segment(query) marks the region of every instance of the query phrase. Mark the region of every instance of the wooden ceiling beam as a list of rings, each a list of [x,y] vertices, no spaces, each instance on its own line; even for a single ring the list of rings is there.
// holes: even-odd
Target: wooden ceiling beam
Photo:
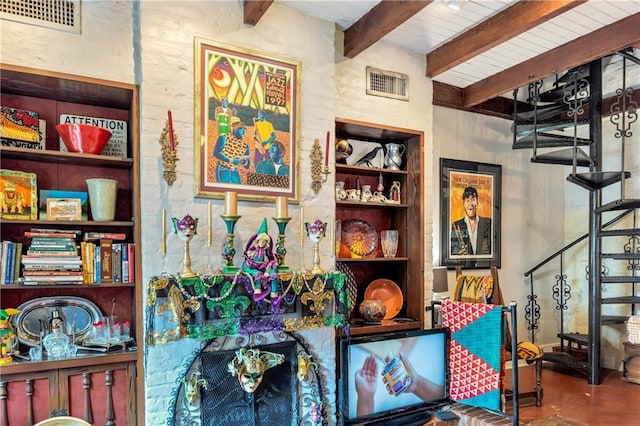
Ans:
[[[513,100],[505,97],[497,97],[471,107],[465,107],[463,104],[463,89],[458,87],[433,81],[433,105],[438,106],[461,110],[474,113],[498,117],[510,120],[513,120]],[[528,111],[532,109],[530,105],[525,102],[518,101],[518,111]]]
[[[473,84],[463,89],[463,105],[467,107],[472,106],[505,93],[516,88],[522,87],[532,82],[603,57],[638,43],[640,39],[640,12],[630,16],[528,60]]]
[[[378,41],[390,32],[406,21],[434,1],[432,0],[382,0],[366,14],[344,32],[344,57],[353,58]]]
[[[433,105],[455,109],[513,120],[513,100],[500,96],[486,101],[471,107],[464,106],[462,101],[463,97],[463,89],[455,86],[437,82],[433,82]],[[613,95],[603,99],[601,111],[602,117],[612,116],[611,107],[620,101],[617,95]],[[640,104],[640,88],[630,91],[626,111],[632,110],[635,106]],[[532,109],[531,105],[525,102],[519,101],[517,107],[519,112],[529,111]],[[588,119],[589,115],[589,105],[584,105],[584,111],[578,118]]]
[[[256,25],[268,9],[272,4],[274,0],[243,0],[243,20],[245,24]]]
[[[587,1],[585,0],[563,0],[559,1],[521,1],[476,26],[426,55],[426,77],[434,77],[465,62],[470,59],[487,51],[494,47],[507,41]]]

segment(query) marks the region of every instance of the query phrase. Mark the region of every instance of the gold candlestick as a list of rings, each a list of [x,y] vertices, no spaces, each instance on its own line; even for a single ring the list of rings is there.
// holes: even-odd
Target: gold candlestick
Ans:
[[[194,235],[197,233],[197,228],[198,218],[194,218],[189,215],[185,215],[182,219],[172,218],[175,233],[184,241],[183,269],[179,276],[186,278],[193,277],[196,275],[191,268],[191,261],[189,244]]]

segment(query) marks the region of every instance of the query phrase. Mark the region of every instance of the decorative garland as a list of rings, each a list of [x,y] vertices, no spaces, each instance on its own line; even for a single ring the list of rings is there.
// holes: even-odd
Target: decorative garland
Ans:
[[[349,295],[344,292],[345,276],[341,273],[331,271],[321,274],[312,274],[308,272],[283,272],[277,275],[282,291],[282,300],[290,307],[301,296],[305,305],[310,302],[312,314],[303,314],[299,317],[282,319],[279,315],[287,311],[270,304],[268,312],[263,313],[262,301],[255,302],[256,311],[246,312],[251,303],[254,276],[241,271],[234,273],[232,281],[219,270],[215,274],[184,278],[179,276],[165,277],[153,277],[148,286],[147,313],[149,328],[146,341],[150,346],[183,337],[202,339],[236,335],[249,335],[272,331],[293,331],[327,326],[332,327],[347,327],[346,309],[349,305]],[[154,326],[155,320],[163,312],[174,312],[182,331],[174,338],[168,339],[165,335],[168,330],[156,330]],[[203,303],[207,310],[214,312],[219,319],[205,323],[186,323],[190,316],[183,317],[186,309],[195,314]],[[335,296],[334,314],[324,314],[324,295],[329,292]],[[169,298],[168,302],[159,303],[158,298],[165,298],[164,294],[174,286],[181,297]],[[244,294],[236,294],[238,284],[247,287],[248,296]],[[209,294],[218,285],[219,295],[214,297]],[[327,290],[327,283],[331,277],[334,291]]]

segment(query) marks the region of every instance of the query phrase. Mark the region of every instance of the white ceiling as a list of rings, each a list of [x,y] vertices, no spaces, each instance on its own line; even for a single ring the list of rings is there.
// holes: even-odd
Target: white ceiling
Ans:
[[[463,88],[511,67],[615,22],[640,12],[640,0],[590,0],[543,23],[532,29],[458,65],[451,69],[432,78],[436,81]],[[463,0],[463,7],[458,11],[448,8],[445,0],[435,0],[411,18],[386,35],[380,40],[407,50],[425,55],[501,11],[515,4],[517,0]],[[338,27],[344,30],[350,27],[378,3],[378,0],[325,1],[299,0],[276,0],[277,4],[294,9],[304,14],[335,22]]]

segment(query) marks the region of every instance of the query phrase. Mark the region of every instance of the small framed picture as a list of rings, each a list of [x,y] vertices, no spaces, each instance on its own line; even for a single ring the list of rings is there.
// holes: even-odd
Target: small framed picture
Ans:
[[[68,199],[48,198],[46,206],[47,218],[51,220],[68,221],[81,220],[82,210],[82,204],[81,199]]]

